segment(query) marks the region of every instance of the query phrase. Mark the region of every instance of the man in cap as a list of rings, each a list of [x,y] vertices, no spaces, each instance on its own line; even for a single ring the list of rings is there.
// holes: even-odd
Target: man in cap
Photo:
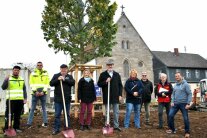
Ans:
[[[5,125],[3,129],[4,132],[7,128],[8,130],[9,112],[9,100],[10,100],[11,118],[11,122],[13,117],[14,120],[13,127],[16,131],[18,133],[22,132],[21,128],[20,130],[20,117],[23,109],[23,105],[26,103],[27,99],[27,95],[26,88],[24,80],[20,75],[19,77],[20,69],[22,69],[18,66],[14,66],[12,72],[12,74],[6,77],[2,85],[2,89],[4,90],[8,90],[6,92],[6,103],[5,120]]]
[[[60,67],[60,73],[54,74],[54,75],[50,82],[50,86],[55,87],[54,93],[55,111],[55,117],[54,128],[52,134],[55,135],[59,133],[60,131],[61,122],[60,124],[61,118],[60,120],[61,113],[63,109],[63,101],[62,97],[61,86],[60,81],[62,81],[63,88],[65,101],[67,115],[68,123],[69,128],[70,126],[70,121],[69,114],[71,98],[71,87],[74,86],[75,82],[75,81],[72,76],[68,74],[68,66],[64,64],[63,63]]]
[[[98,86],[102,88],[103,98],[103,103],[107,109],[108,93],[108,82],[110,82],[110,105],[114,106],[113,107],[113,113],[114,117],[113,118],[114,126],[114,130],[122,131],[121,130],[119,126],[119,102],[122,98],[122,93],[123,85],[122,87],[121,77],[118,72],[114,71],[113,69],[114,63],[112,59],[111,59],[106,62],[106,64],[107,70],[101,73],[98,82]],[[106,109],[106,113],[107,115],[107,111]]]

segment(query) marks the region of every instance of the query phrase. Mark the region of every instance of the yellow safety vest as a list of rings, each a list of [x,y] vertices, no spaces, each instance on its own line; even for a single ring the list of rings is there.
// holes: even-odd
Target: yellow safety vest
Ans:
[[[45,93],[46,94],[47,94],[47,90],[49,87],[49,76],[47,71],[45,70],[39,71],[41,70],[35,69],[34,72],[31,73],[30,78],[30,86],[32,90],[32,94],[34,94],[34,92],[36,92],[38,88],[43,88],[43,90]]]
[[[7,92],[6,97],[6,99],[15,100],[23,100],[24,98],[23,89],[24,83],[24,79],[21,77],[15,78],[12,76],[9,77]]]

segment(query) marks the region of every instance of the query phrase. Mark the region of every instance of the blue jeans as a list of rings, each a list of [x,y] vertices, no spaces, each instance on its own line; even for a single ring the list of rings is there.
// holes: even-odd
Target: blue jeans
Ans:
[[[119,104],[112,104],[113,108],[113,118],[114,128],[118,128],[119,126]],[[105,104],[106,113],[105,120],[106,121],[108,119],[106,119],[107,115],[107,104]],[[105,122],[105,124],[107,123]]]
[[[159,127],[162,128],[163,126],[163,110],[164,106],[166,110],[167,122],[168,126],[169,124],[169,114],[170,106],[170,102],[167,103],[163,102],[159,102],[158,105],[158,111],[159,123]]]
[[[45,95],[38,97],[34,95],[32,95],[32,103],[28,119],[27,124],[31,125],[33,121],[34,113],[35,108],[36,110],[36,106],[39,99],[41,102],[42,109],[43,115],[42,113],[43,117],[43,123],[48,123],[47,115],[46,106],[46,95]]]
[[[185,133],[189,133],[190,131],[190,126],[188,114],[188,110],[186,108],[185,110],[186,103],[181,103],[179,104],[173,104],[175,105],[171,107],[169,114],[169,128],[173,131],[175,131],[174,122],[174,117],[179,110],[181,110],[183,116],[185,127]]]
[[[140,128],[140,110],[141,104],[127,103],[126,104],[126,112],[124,122],[124,127],[127,128],[129,127],[130,122],[130,118],[133,107],[134,109],[134,118],[135,126],[136,128]]]
[[[61,117],[60,119],[62,110],[64,111],[63,103],[57,103],[56,101],[55,106],[55,115],[54,130],[56,131],[60,131],[61,121]],[[70,110],[70,103],[66,103],[65,106],[66,104],[66,111],[68,122],[68,127],[70,127],[70,120],[69,116]],[[66,126],[65,123],[64,121],[64,126]]]

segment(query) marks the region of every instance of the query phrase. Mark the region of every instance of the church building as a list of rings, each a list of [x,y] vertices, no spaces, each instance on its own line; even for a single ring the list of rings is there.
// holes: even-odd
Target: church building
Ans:
[[[153,82],[154,82],[153,69],[153,56],[150,50],[138,32],[127,17],[125,13],[123,11],[121,15],[117,22],[118,28],[116,35],[115,42],[118,42],[117,43],[112,49],[112,57],[110,57],[96,58],[96,64],[99,65],[103,65],[103,72],[106,68],[106,64],[105,63],[109,60],[113,60],[114,64],[114,70],[120,73],[123,85],[124,85],[126,80],[128,79],[130,70],[135,68],[138,72],[138,78],[141,79],[141,72],[146,71],[148,75],[148,79]]]

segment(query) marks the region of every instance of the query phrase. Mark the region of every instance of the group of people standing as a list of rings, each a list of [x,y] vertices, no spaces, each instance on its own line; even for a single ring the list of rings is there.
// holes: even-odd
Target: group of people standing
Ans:
[[[55,86],[54,94],[55,116],[54,125],[52,134],[55,135],[59,133],[61,124],[60,119],[63,108],[63,103],[60,80],[62,82],[68,121],[70,128],[70,120],[69,113],[70,115],[71,92],[71,87],[75,85],[75,81],[72,76],[68,74],[68,66],[63,63],[60,67],[60,72],[54,75],[50,81],[49,76],[47,71],[43,69],[43,62],[37,62],[37,66],[30,76],[30,83],[32,98],[31,106],[27,123],[27,127],[31,129],[36,106],[39,99],[41,101],[43,120],[42,127],[48,127],[48,122],[46,108],[46,97],[49,86]],[[174,126],[174,117],[178,110],[181,110],[184,119],[185,129],[185,135],[189,137],[190,131],[189,124],[188,111],[192,97],[192,93],[188,84],[183,78],[181,73],[178,71],[175,75],[176,83],[174,87],[167,80],[167,75],[163,73],[160,74],[160,82],[156,85],[154,90],[155,94],[158,98],[158,112],[159,124],[158,128],[163,129],[163,109],[166,109],[168,128],[167,133],[176,133],[176,130]],[[133,109],[134,111],[134,124],[137,129],[141,129],[140,120],[140,114],[142,106],[144,105],[145,113],[145,124],[150,125],[150,107],[151,97],[153,90],[153,83],[149,80],[146,72],[142,72],[141,79],[138,79],[138,73],[135,69],[131,69],[129,78],[126,81],[124,87],[126,94],[126,112],[124,120],[124,128],[127,129],[130,127],[130,117]],[[122,131],[119,125],[119,104],[122,99],[122,95],[123,87],[120,74],[113,69],[114,63],[110,59],[106,64],[107,69],[100,74],[97,84],[102,88],[103,99],[103,103],[107,108],[108,94],[108,83],[110,82],[110,104],[113,109],[113,124],[114,130]],[[27,100],[26,87],[23,78],[19,76],[20,67],[14,65],[12,75],[6,77],[2,85],[2,89],[8,91],[7,94],[7,99],[9,98],[11,102],[11,106],[12,118],[14,118],[13,128],[18,132],[21,132],[20,125],[20,118],[23,107]],[[80,103],[80,112],[79,116],[80,130],[91,129],[91,123],[93,103],[96,99],[96,92],[93,79],[90,73],[90,70],[86,69],[78,83],[78,100]],[[5,124],[4,131],[8,128],[8,99],[6,104],[5,119]],[[87,108],[87,117],[84,123],[84,115]]]

